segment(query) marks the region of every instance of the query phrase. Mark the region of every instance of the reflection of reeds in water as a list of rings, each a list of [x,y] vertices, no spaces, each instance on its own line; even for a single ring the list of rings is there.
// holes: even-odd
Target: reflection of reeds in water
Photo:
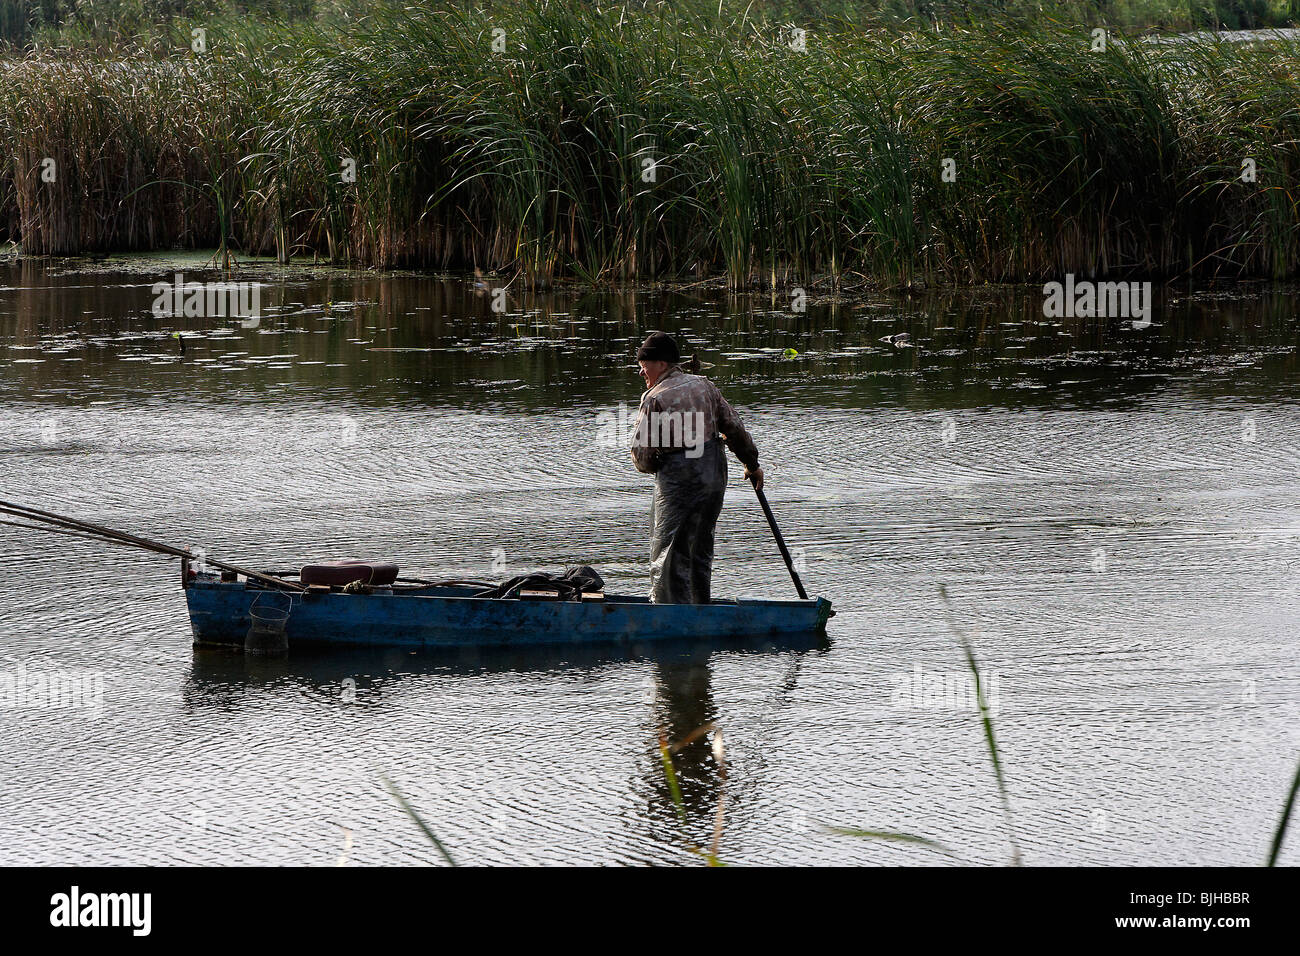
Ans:
[[[797,284],[862,272],[883,283],[1053,278],[1062,274],[1279,276],[1296,272],[1300,244],[1295,198],[1300,170],[1300,45],[1110,43],[1104,52],[1090,52],[1086,31],[1047,27],[810,34],[800,53],[776,30],[656,5],[636,10],[533,1],[491,12],[413,7],[355,24],[349,31],[223,23],[204,56],[40,53],[0,67],[0,140],[9,159],[0,176],[0,221],[16,218],[29,254],[217,245],[226,231],[241,254],[324,256],[337,262],[504,270],[538,286],[563,276],[602,284],[723,273],[733,286]],[[1258,181],[1240,181],[1246,159],[1258,165]],[[493,29],[504,30],[505,52],[492,52]],[[56,181],[41,179],[46,159],[55,161]]]

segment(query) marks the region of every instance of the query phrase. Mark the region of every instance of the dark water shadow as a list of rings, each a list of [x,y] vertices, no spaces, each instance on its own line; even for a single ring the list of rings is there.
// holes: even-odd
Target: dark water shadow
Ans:
[[[259,658],[226,648],[194,648],[193,666],[181,692],[187,711],[232,713],[271,696],[313,697],[324,706],[337,706],[363,693],[367,710],[385,706],[385,696],[399,685],[418,677],[449,675],[472,679],[491,675],[548,673],[564,680],[584,680],[603,671],[632,664],[652,664],[652,683],[645,698],[653,730],[639,749],[641,771],[631,784],[648,809],[634,824],[651,841],[680,852],[707,850],[728,786],[705,727],[721,722],[713,691],[714,655],[771,656],[773,690],[767,707],[772,717],[788,700],[805,659],[828,652],[832,643],[823,636],[795,637],[650,642],[586,647],[450,648],[414,652],[397,648],[299,650],[284,658]],[[674,788],[664,767],[659,739],[671,747]]]
[[[283,658],[246,655],[238,649],[194,647],[192,668],[181,691],[187,710],[235,710],[255,695],[290,693],[337,704],[342,690],[364,691],[368,708],[383,706],[386,693],[414,678],[440,674],[469,677],[510,673],[551,673],[563,679],[582,679],[599,671],[628,664],[651,663],[676,686],[676,675],[690,675],[695,667],[708,667],[712,654],[800,654],[824,652],[832,645],[822,635],[705,640],[668,640],[569,647],[562,646],[429,648],[415,651],[405,648],[342,648],[296,649]],[[682,702],[684,714],[703,713]]]

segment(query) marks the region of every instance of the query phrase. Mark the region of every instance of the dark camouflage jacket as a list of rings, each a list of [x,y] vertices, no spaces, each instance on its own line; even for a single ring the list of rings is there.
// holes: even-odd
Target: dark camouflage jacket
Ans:
[[[752,469],[758,465],[758,452],[752,438],[734,409],[723,397],[719,389],[705,377],[686,373],[678,367],[671,367],[654,386],[643,393],[632,441],[631,454],[638,471],[649,473],[657,471],[666,452],[685,448],[690,455],[695,448],[702,448],[703,442],[720,436],[740,461]]]

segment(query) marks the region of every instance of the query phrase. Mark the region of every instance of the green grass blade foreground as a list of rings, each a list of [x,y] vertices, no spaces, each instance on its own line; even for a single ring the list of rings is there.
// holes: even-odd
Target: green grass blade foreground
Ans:
[[[949,855],[953,855],[951,850],[942,843],[923,837],[902,832],[867,830],[863,829],[832,826],[826,826],[825,829],[838,835],[923,846]]]
[[[1021,865],[1022,859],[1014,831],[1009,797],[995,735],[992,719],[984,692],[982,677],[969,639],[957,626],[951,614],[951,605],[946,586],[941,583],[938,590],[944,605],[944,614],[949,627],[957,639],[974,680],[979,713],[985,741],[994,770],[1005,823],[1012,852],[1012,865]]]
[[[1300,764],[1297,769],[1272,842],[1266,866],[1271,867],[1275,865],[1281,850],[1300,786]]]
[[[457,862],[429,826],[390,780],[385,776],[380,776],[385,787],[398,803],[406,814],[420,829],[450,866],[458,866]]]

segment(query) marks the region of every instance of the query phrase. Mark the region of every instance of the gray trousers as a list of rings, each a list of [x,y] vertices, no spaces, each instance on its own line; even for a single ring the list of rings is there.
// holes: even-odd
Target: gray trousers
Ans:
[[[723,445],[717,439],[706,441],[701,457],[691,458],[684,453],[665,454],[662,466],[655,473],[655,487],[651,510],[651,601],[664,604],[706,604],[711,600],[710,586],[714,551],[714,529],[723,504],[727,480],[727,464]]]

